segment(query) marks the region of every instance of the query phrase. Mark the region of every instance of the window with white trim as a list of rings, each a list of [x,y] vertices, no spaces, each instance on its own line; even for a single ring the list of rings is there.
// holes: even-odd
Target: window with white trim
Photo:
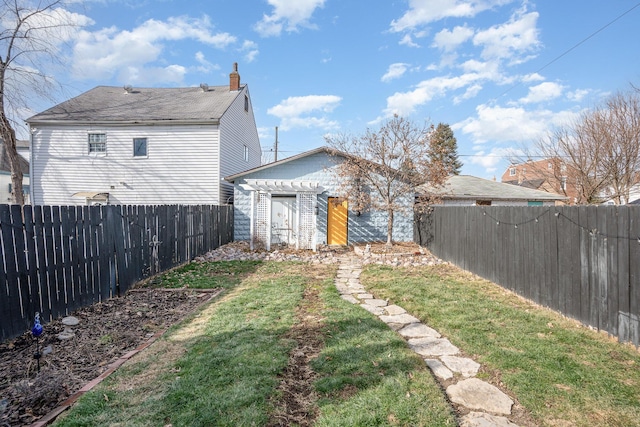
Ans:
[[[244,145],[244,161],[247,162],[249,161],[249,150],[248,146]]]
[[[106,133],[88,133],[88,150],[89,154],[106,154]]]
[[[513,167],[509,169],[509,175],[511,176],[515,176],[516,174],[516,169],[517,168]]]
[[[133,138],[133,156],[136,157],[147,157],[148,153],[147,152],[147,138]]]

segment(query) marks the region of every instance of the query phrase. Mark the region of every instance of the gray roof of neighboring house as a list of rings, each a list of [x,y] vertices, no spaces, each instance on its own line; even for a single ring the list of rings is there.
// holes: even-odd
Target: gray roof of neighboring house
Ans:
[[[449,199],[474,199],[497,200],[528,200],[545,201],[566,200],[567,197],[556,194],[493,181],[467,175],[459,175],[449,177],[443,187],[439,188],[435,190],[427,184],[417,188],[417,193],[435,194],[442,198]]]
[[[133,88],[128,91],[121,87],[105,86],[99,86],[31,117],[26,122],[33,123],[54,121],[87,122],[188,121],[218,121],[245,86],[244,84],[239,91],[230,91],[228,85],[224,86],[207,86],[205,91],[200,87],[174,88]]]
[[[526,180],[519,182],[517,180],[501,181],[506,184],[507,184],[520,186],[525,188],[536,189],[540,188],[545,181],[544,179],[533,179],[531,180]]]
[[[11,171],[11,167],[7,153],[5,147],[4,143],[0,138],[0,171],[9,172]],[[29,162],[18,154],[18,159],[19,165],[23,175],[29,175]],[[23,146],[25,141],[19,140],[15,142],[17,146]],[[28,140],[27,145],[28,147]]]

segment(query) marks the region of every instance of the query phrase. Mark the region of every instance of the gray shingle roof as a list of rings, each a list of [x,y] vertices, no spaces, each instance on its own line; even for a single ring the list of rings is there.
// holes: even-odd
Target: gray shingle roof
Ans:
[[[49,121],[109,122],[156,121],[218,121],[241,91],[230,91],[228,86],[210,86],[206,92],[201,87],[175,88],[135,88],[129,92],[121,87],[105,86],[99,86],[31,117],[27,121],[31,123]]]
[[[537,201],[566,200],[568,197],[556,194],[493,181],[467,175],[450,176],[443,187],[435,190],[428,185],[424,185],[418,188],[418,193],[429,193],[436,194],[443,198],[450,199],[475,199],[498,200],[535,200]]]

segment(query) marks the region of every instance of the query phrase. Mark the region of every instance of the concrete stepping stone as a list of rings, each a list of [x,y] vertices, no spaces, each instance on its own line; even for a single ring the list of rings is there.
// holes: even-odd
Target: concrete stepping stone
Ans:
[[[395,305],[389,305],[385,307],[385,311],[387,315],[394,315],[405,314],[406,310],[399,306]]]
[[[408,338],[414,338],[427,337],[440,338],[442,335],[435,330],[421,323],[411,323],[398,331],[403,337]]]
[[[518,425],[513,423],[504,417],[496,416],[490,414],[479,412],[471,412],[463,417],[462,416],[460,427],[518,427]]]
[[[344,300],[349,302],[353,304],[359,304],[359,300],[349,294],[344,294],[346,295],[341,295],[341,298]]]
[[[459,404],[467,408],[472,409],[485,411],[497,414],[502,414],[507,415],[511,414],[511,409],[514,402],[504,393],[496,387],[488,383],[476,378],[469,378],[447,387],[446,392],[452,402]]]
[[[456,356],[445,355],[439,358],[448,368],[454,372],[460,373],[465,377],[472,377],[476,375],[481,365],[469,358],[460,357]]]
[[[402,314],[396,315],[384,315],[380,316],[380,321],[381,319],[384,323],[391,324],[389,323],[404,324],[417,323],[421,321],[413,316],[406,313]]]
[[[365,299],[363,302],[366,304],[373,306],[380,307],[384,307],[388,305],[388,303],[386,300],[376,299]]]
[[[447,380],[453,378],[453,372],[447,368],[440,360],[436,359],[424,359],[426,364],[437,377],[443,380]]]
[[[362,300],[369,300],[373,299],[373,295],[369,293],[363,293],[355,295],[358,296],[356,297]],[[366,301],[364,301],[364,303],[369,303]]]
[[[424,357],[431,356],[456,355],[460,350],[447,339],[443,338],[424,337],[422,338],[413,338],[408,340],[409,347],[414,351]]]
[[[379,316],[383,314],[384,310],[382,307],[373,306],[368,304],[361,304],[361,307],[373,314],[377,316]]]

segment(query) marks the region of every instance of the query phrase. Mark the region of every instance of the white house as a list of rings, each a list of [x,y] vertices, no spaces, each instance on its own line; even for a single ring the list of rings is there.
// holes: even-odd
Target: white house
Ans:
[[[0,204],[11,204],[13,199],[12,194],[13,192],[11,174],[11,166],[5,148],[4,143],[0,139]],[[23,156],[25,147],[28,148],[28,141],[17,140],[16,143],[16,147],[18,151],[20,168],[23,174],[23,189],[25,204],[30,204],[29,193],[29,185],[30,181],[29,170],[29,163]]]
[[[235,63],[228,85],[179,88],[141,88],[100,86],[27,119],[32,135],[31,150],[31,192],[33,205],[78,205],[98,203],[121,204],[226,204],[233,200],[233,186],[221,178],[260,165],[261,151],[248,85],[240,85],[240,77]]]

